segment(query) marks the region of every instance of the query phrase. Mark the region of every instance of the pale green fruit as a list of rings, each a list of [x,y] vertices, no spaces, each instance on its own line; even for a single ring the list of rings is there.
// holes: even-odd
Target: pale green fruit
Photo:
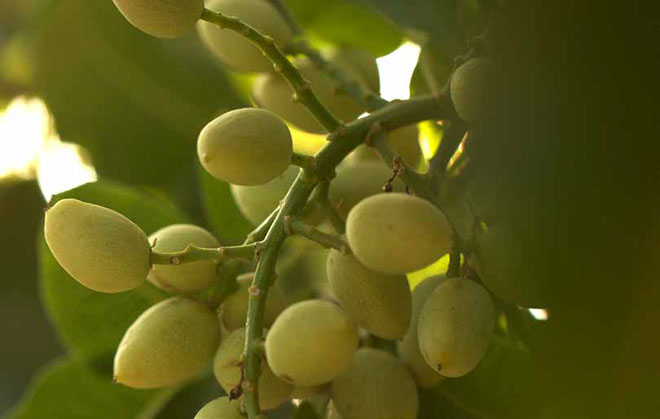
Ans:
[[[315,133],[325,133],[324,129],[305,106],[292,100],[294,92],[286,81],[279,75],[275,73],[267,73],[257,78],[253,87],[253,98],[258,105],[275,113],[300,129]],[[315,67],[309,60],[299,59],[294,62],[296,66],[310,83],[313,90],[321,100],[335,116],[344,121],[351,121],[364,112],[363,108],[345,93],[338,91],[336,83],[327,75]]]
[[[249,294],[248,289],[251,285],[254,277],[254,273],[246,273],[238,277],[237,280],[239,287],[237,291],[226,298],[222,305],[220,318],[223,325],[227,330],[234,330],[245,326],[247,317],[248,304]],[[270,326],[275,320],[275,319],[287,305],[285,297],[277,285],[275,285],[269,288],[268,295],[266,301],[264,319],[266,326]]]
[[[297,166],[290,166],[285,172],[269,182],[261,185],[251,186],[231,185],[231,192],[238,207],[242,214],[254,225],[258,225],[270,215],[284,197],[300,171]]]
[[[245,327],[232,332],[224,338],[215,356],[214,363],[214,373],[217,380],[223,388],[228,394],[234,388],[238,386],[241,382],[241,368],[240,361],[244,350],[245,340]],[[266,362],[262,362],[261,367],[262,371],[259,380],[259,404],[262,409],[272,409],[277,407],[289,399],[294,386],[278,379],[273,373]]]
[[[493,70],[492,65],[487,58],[480,57],[469,60],[456,69],[451,79],[450,86],[450,92],[453,105],[460,118],[467,122],[473,123],[478,122],[488,116],[493,105],[493,100],[491,96],[494,90],[493,81]]]
[[[421,353],[419,347],[417,329],[419,315],[424,304],[429,295],[435,290],[446,277],[443,275],[429,277],[417,285],[412,292],[412,314],[411,323],[406,333],[401,341],[397,342],[397,346],[399,358],[404,362],[413,376],[419,387],[426,388],[435,386],[442,380],[442,376],[440,375],[428,365]]]
[[[240,410],[240,402],[237,400],[231,400],[227,397],[220,397],[208,403],[198,411],[194,418],[195,419],[245,419]]]
[[[282,379],[298,386],[314,386],[330,382],[348,368],[358,344],[358,333],[354,324],[341,308],[331,302],[319,300],[307,300],[290,306],[281,313],[272,326],[266,338],[266,353],[269,364],[275,374]]]
[[[385,193],[372,196],[363,200],[352,209],[347,217],[346,234],[350,246],[357,259],[369,268],[392,275],[403,274],[418,270],[432,263],[448,252],[452,245],[452,230],[444,214],[436,207],[429,202],[420,198],[402,193]]]
[[[379,72],[375,57],[365,50],[354,48],[347,48],[343,47],[331,50],[324,54],[329,61],[344,72],[350,75],[359,81],[364,82],[367,88],[376,93],[379,93]]]
[[[259,48],[242,35],[229,29],[221,29],[211,23],[204,21],[199,21],[197,28],[200,36],[206,47],[222,62],[237,71],[250,72],[265,72],[272,69],[272,65]],[[282,48],[293,40],[293,34],[281,15],[267,0],[210,0],[207,5],[210,10],[238,18],[263,34],[271,37]]]
[[[192,30],[202,14],[204,5],[202,0],[112,0],[119,10],[132,25],[150,35],[161,38],[175,38],[183,35]]]
[[[422,158],[422,152],[419,143],[419,131],[416,125],[410,125],[388,132],[388,141],[397,154],[410,166],[414,169],[418,167]],[[351,161],[367,159],[380,161],[380,158],[374,149],[365,145],[360,145],[350,156]]]
[[[379,161],[367,159],[353,160],[348,164],[343,165],[337,169],[336,176],[331,182],[328,193],[329,201],[337,211],[341,218],[346,219],[351,209],[361,201],[366,198],[383,192],[383,188],[387,182],[393,175],[393,171]],[[397,176],[392,183],[393,190],[400,192],[405,191],[405,185]]]
[[[384,351],[368,348],[363,348],[357,351],[350,367],[346,372],[333,381],[331,388],[331,396],[337,412],[345,419],[381,419],[385,418],[408,419],[416,419],[419,406],[418,395],[414,380],[402,362],[392,355]]]
[[[95,291],[107,293],[117,293],[133,289],[143,283],[149,271],[151,250],[149,242],[144,232],[130,220],[117,212],[100,206],[73,199],[62,199],[46,211],[44,229],[45,239],[53,255],[66,272],[84,286]]]
[[[242,185],[254,185],[266,183],[281,175],[289,166],[292,154],[292,139],[289,129],[281,119],[267,110],[251,108],[244,108],[228,112],[208,123],[200,133],[197,145],[198,156],[203,167],[212,175],[220,180],[230,183]]]
[[[352,255],[345,255],[336,250],[331,250],[327,260],[327,273],[334,295],[349,316],[360,326],[379,338],[394,340],[402,338],[409,326],[411,315],[411,293],[407,278],[403,275],[391,276],[368,269],[363,265]]]
[[[455,278],[445,280],[433,291],[424,304],[418,322],[418,337],[420,350],[426,361],[430,366],[444,376],[457,377],[467,374],[475,368],[487,350],[493,335],[495,322],[495,310],[491,297],[483,287],[473,281]]]
[[[199,374],[211,362],[220,342],[220,330],[216,315],[205,303],[194,299],[179,297],[175,297],[163,301],[153,306],[140,315],[124,334],[116,353],[114,361],[114,376],[116,381],[129,387],[142,389],[164,387],[178,384]]]
[[[178,265],[153,265],[148,276],[149,281],[160,288],[169,292],[173,292],[187,294],[199,292],[207,289],[217,280],[216,263],[212,261],[197,261]],[[210,232],[198,226],[186,224],[178,224],[165,227],[152,234],[148,239],[153,245],[153,252],[169,253],[183,251],[189,244],[205,248],[216,248],[221,245]]]

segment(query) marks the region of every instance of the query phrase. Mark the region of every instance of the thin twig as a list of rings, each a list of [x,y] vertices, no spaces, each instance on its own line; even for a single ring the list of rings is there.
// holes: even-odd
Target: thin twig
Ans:
[[[226,258],[253,259],[257,246],[256,242],[251,244],[235,246],[228,246],[216,248],[203,248],[190,244],[183,251],[175,252],[152,252],[151,257],[151,263],[161,265],[178,265],[198,261],[220,261]]]
[[[285,220],[285,230],[290,235],[299,235],[317,243],[325,248],[338,250],[344,254],[350,254],[350,249],[346,241],[338,235],[331,234],[323,232],[312,226],[292,216],[287,216]]]

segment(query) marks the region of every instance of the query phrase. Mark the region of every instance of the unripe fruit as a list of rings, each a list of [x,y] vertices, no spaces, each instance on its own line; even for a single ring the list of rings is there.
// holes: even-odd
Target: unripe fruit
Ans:
[[[494,305],[488,292],[481,286],[473,281],[456,278],[452,278],[444,280],[430,295],[423,306],[418,322],[418,336],[420,351],[429,365],[441,374],[448,377],[458,377],[466,374],[473,370],[486,352],[494,332],[495,318]]]
[[[245,327],[234,331],[224,338],[215,356],[214,363],[214,373],[217,380],[228,395],[232,389],[240,385],[242,376],[241,357],[244,351],[245,339]],[[291,385],[282,381],[275,376],[265,361],[261,363],[261,374],[259,378],[259,386],[258,390],[260,407],[264,409],[272,409],[277,407],[288,400],[293,389]]]
[[[130,220],[117,212],[100,206],[73,199],[62,199],[46,212],[44,229],[45,239],[53,255],[66,272],[84,286],[95,291],[109,293],[116,293],[132,289],[143,283],[150,268],[150,259],[151,251],[149,242],[144,232]]]
[[[259,225],[277,207],[288,191],[289,188],[301,170],[296,166],[290,166],[285,172],[269,182],[261,185],[251,186],[231,185],[231,192],[238,207],[242,214],[254,225]]]
[[[239,287],[237,291],[226,298],[222,305],[220,318],[223,325],[227,330],[234,330],[245,326],[247,317],[248,304],[249,294],[248,289],[251,285],[254,277],[254,273],[246,273],[238,277],[237,280]],[[275,319],[287,305],[286,300],[282,292],[276,284],[269,289],[265,307],[264,321],[266,326],[270,326],[275,320]]]
[[[416,125],[410,125],[388,132],[388,141],[397,154],[410,166],[414,169],[418,167],[422,158],[422,152],[419,143],[419,131]],[[360,145],[350,156],[351,161],[367,159],[381,161],[375,150],[365,145]]]
[[[197,145],[198,156],[203,167],[212,175],[222,181],[240,185],[255,185],[268,182],[280,175],[289,167],[292,154],[292,139],[288,128],[284,122],[274,114],[266,110],[251,108],[244,108],[228,112],[208,123],[200,133]]]
[[[240,410],[240,402],[237,400],[231,400],[227,397],[220,397],[208,403],[198,411],[194,418],[195,419],[245,419]]]
[[[192,30],[202,14],[204,5],[202,0],[113,0],[116,6],[122,14],[132,25],[150,35],[161,38],[175,38],[183,35]]]
[[[451,228],[444,214],[429,202],[420,198],[402,193],[387,193],[368,197],[353,208],[347,217],[346,234],[350,246],[357,259],[369,268],[391,275],[408,273],[422,268],[430,264],[448,252],[452,245]]]
[[[129,387],[142,389],[164,387],[178,384],[201,373],[204,367],[212,360],[220,342],[220,328],[215,313],[203,302],[191,298],[177,297],[165,300],[153,306],[140,315],[134,323],[127,330],[119,345],[114,361],[114,375],[116,381]]]
[[[349,316],[360,326],[379,338],[394,340],[403,337],[409,325],[411,316],[411,293],[407,279],[404,275],[392,276],[383,274],[366,268],[353,255],[345,255],[336,250],[331,250],[327,260],[327,270],[330,283],[334,295]]]
[[[440,284],[445,279],[445,275],[429,277],[417,285],[412,292],[412,317],[410,326],[402,340],[396,343],[399,357],[406,365],[413,376],[418,386],[424,388],[432,387],[438,384],[442,380],[442,376],[430,367],[420,352],[418,338],[417,327],[420,313],[424,304],[428,297]]]
[[[453,105],[460,118],[467,122],[473,123],[478,122],[486,118],[491,111],[493,106],[493,100],[492,95],[494,90],[493,73],[492,63],[486,58],[481,57],[469,60],[456,69],[451,79],[450,86],[450,92]]]
[[[363,348],[357,351],[350,367],[346,372],[332,382],[331,395],[335,408],[342,418],[349,419],[380,419],[384,418],[415,419],[419,408],[418,393],[413,379],[402,362],[392,355],[384,351],[368,348]]]
[[[201,20],[198,24],[198,32],[205,45],[221,61],[237,71],[250,72],[265,72],[272,69],[272,65],[259,48],[242,35],[229,29],[221,29],[211,23]],[[233,16],[238,18],[263,34],[271,37],[281,48],[293,40],[293,34],[290,29],[277,10],[269,2],[262,0],[213,0],[208,3],[208,8],[228,16]]]
[[[358,344],[358,333],[354,324],[341,308],[330,302],[319,300],[307,300],[290,306],[281,313],[272,326],[266,338],[266,352],[268,363],[275,374],[282,379],[298,386],[315,386],[331,381],[347,369]]]
[[[217,278],[216,269],[216,263],[212,261],[197,261],[178,265],[153,265],[148,276],[149,281],[160,288],[169,292],[174,292],[186,294],[199,292],[208,289]],[[149,238],[150,243],[155,243],[152,251],[166,253],[183,251],[190,244],[200,247],[209,248],[216,248],[221,245],[212,234],[200,227],[188,224],[178,224],[165,227],[152,234]]]
[[[340,48],[329,51],[325,54],[328,61],[344,72],[350,75],[359,81],[363,81],[368,89],[376,93],[379,93],[379,72],[375,57],[365,50],[354,48]]]

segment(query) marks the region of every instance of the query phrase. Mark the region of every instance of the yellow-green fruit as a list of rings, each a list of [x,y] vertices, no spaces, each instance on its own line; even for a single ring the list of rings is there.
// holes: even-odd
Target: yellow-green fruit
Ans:
[[[195,419],[245,419],[240,410],[240,401],[236,400],[231,400],[227,397],[220,397],[208,403],[198,411],[194,418]]]
[[[442,275],[429,277],[417,285],[412,292],[412,317],[410,326],[408,330],[401,341],[397,342],[397,346],[399,358],[404,362],[413,376],[418,386],[424,388],[432,387],[438,384],[442,380],[442,376],[440,375],[428,365],[421,353],[419,347],[417,329],[419,315],[424,304],[429,295],[435,290],[446,277]]]
[[[327,273],[333,293],[348,315],[360,326],[379,338],[394,340],[402,338],[409,326],[411,315],[411,293],[407,278],[403,275],[391,276],[368,269],[363,265],[352,255],[345,255],[336,250],[331,250],[327,260]]]
[[[160,288],[169,292],[174,292],[186,294],[199,292],[208,289],[217,278],[216,269],[216,263],[212,261],[198,261],[177,265],[153,265],[148,276],[149,281]],[[221,245],[210,232],[198,226],[187,224],[178,224],[165,227],[152,234],[148,239],[153,245],[153,251],[166,253],[183,251],[189,244],[205,248],[216,248]]]
[[[432,263],[448,252],[452,245],[452,230],[444,214],[436,207],[429,202],[420,198],[402,193],[385,193],[372,196],[363,200],[352,209],[347,217],[346,234],[350,246],[357,259],[369,268],[391,275],[403,274],[420,269]]]
[[[245,326],[247,317],[248,304],[249,294],[248,289],[251,285],[254,277],[254,273],[246,273],[237,278],[239,289],[234,293],[227,297],[223,303],[220,313],[221,322],[227,330],[234,330]],[[277,285],[269,288],[268,295],[266,301],[264,319],[266,326],[270,326],[275,320],[275,319],[287,305],[286,300],[282,292]]]
[[[254,100],[258,105],[275,113],[297,127],[303,130],[316,133],[322,133],[326,131],[305,106],[292,100],[294,92],[286,81],[279,75],[275,73],[262,74],[257,78],[253,87]],[[351,121],[364,112],[363,108],[346,94],[338,91],[336,83],[328,76],[317,68],[309,61],[305,59],[300,59],[295,61],[296,66],[311,84],[312,89],[333,114],[343,121]]]
[[[73,199],[62,199],[46,212],[44,229],[46,242],[57,261],[73,278],[86,287],[98,292],[116,293],[132,289],[140,285],[146,278],[150,268],[151,248],[146,235],[137,225],[119,213],[107,208]]]
[[[269,365],[275,374],[282,379],[298,386],[315,386],[331,381],[346,370],[350,364],[358,344],[358,333],[355,325],[339,306],[327,301],[317,300],[307,300],[290,306],[281,313],[272,326],[266,338],[266,353]]]
[[[222,181],[240,185],[256,185],[268,182],[280,175],[289,167],[292,154],[292,139],[288,127],[278,116],[266,110],[251,108],[244,108],[227,112],[206,125],[200,134],[197,145],[198,157],[203,167],[212,175]]]
[[[419,131],[416,125],[412,125],[394,130],[388,133],[388,140],[390,144],[396,152],[406,163],[413,168],[417,168],[422,158],[422,152],[419,143]],[[366,159],[381,161],[379,155],[371,148],[365,145],[360,145],[350,156],[351,161]]]
[[[123,15],[132,25],[150,35],[161,38],[175,38],[183,35],[190,31],[194,28],[195,24],[201,16],[204,7],[203,0],[113,0],[115,5]]]
[[[365,50],[354,48],[339,48],[329,51],[325,54],[327,59],[341,70],[350,75],[356,79],[365,83],[367,88],[376,93],[379,93],[379,72],[375,57]]]
[[[213,367],[216,379],[228,394],[234,388],[238,386],[241,382],[242,370],[240,362],[245,343],[245,327],[232,332],[224,338],[215,356]],[[272,409],[277,407],[289,399],[293,389],[292,385],[284,382],[276,377],[266,363],[262,361],[261,368],[261,374],[259,380],[259,403],[261,408],[266,409]]]
[[[164,387],[178,384],[201,373],[205,366],[211,362],[220,342],[220,330],[216,315],[205,303],[194,299],[179,297],[175,297],[163,301],[146,310],[127,330],[120,343],[114,359],[114,376],[116,381],[129,387],[142,389]]]
[[[419,405],[417,388],[412,377],[402,362],[392,355],[384,351],[368,348],[363,348],[357,351],[350,367],[346,372],[332,382],[331,395],[336,411],[345,419],[381,419],[385,418],[408,419],[416,419]]]
[[[223,62],[235,70],[246,72],[265,72],[272,69],[272,65],[259,48],[254,45],[242,35],[229,29],[220,29],[215,25],[201,20],[198,24],[198,31],[202,40],[209,50]],[[293,38],[292,32],[277,10],[269,2],[262,0],[213,0],[208,2],[207,6],[210,10],[238,18],[263,34],[272,37],[277,44],[282,47],[289,43]]]
[[[340,216],[345,220],[352,208],[364,199],[370,196],[382,193],[384,187],[394,172],[381,162],[376,160],[366,160],[362,159],[352,161],[348,164],[343,165],[337,170],[335,178],[331,181],[328,195],[330,202],[337,211]],[[400,192],[405,191],[405,185],[397,176],[392,183],[393,190]]]
[[[420,350],[426,361],[434,370],[447,377],[457,377],[467,374],[475,368],[487,350],[493,335],[495,322],[495,312],[493,303],[489,294],[483,287],[473,281],[455,278],[445,280],[433,291],[424,304],[418,322],[418,337]]]
[[[290,166],[285,172],[269,182],[261,185],[251,186],[231,185],[231,192],[238,207],[242,214],[254,225],[259,225],[277,207],[288,191],[289,188],[294,181],[300,170],[297,166]]]
[[[493,81],[493,70],[490,61],[486,58],[481,57],[469,60],[456,69],[451,79],[450,86],[450,92],[453,105],[460,118],[467,122],[473,123],[478,122],[486,118],[491,111],[493,104],[493,100],[492,96],[494,90]]]

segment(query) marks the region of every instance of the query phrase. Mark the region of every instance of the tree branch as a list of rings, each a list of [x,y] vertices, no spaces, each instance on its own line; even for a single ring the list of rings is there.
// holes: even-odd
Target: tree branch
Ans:
[[[250,260],[254,257],[257,247],[257,243],[235,246],[228,246],[216,248],[204,248],[198,247],[192,244],[188,245],[183,251],[175,252],[152,252],[151,257],[151,263],[159,265],[178,265],[198,261],[220,261],[227,258],[246,259]]]
[[[292,216],[287,216],[285,219],[285,230],[290,235],[299,235],[317,243],[325,248],[338,250],[344,254],[350,254],[350,248],[344,239],[337,235],[325,233],[306,223]]]

